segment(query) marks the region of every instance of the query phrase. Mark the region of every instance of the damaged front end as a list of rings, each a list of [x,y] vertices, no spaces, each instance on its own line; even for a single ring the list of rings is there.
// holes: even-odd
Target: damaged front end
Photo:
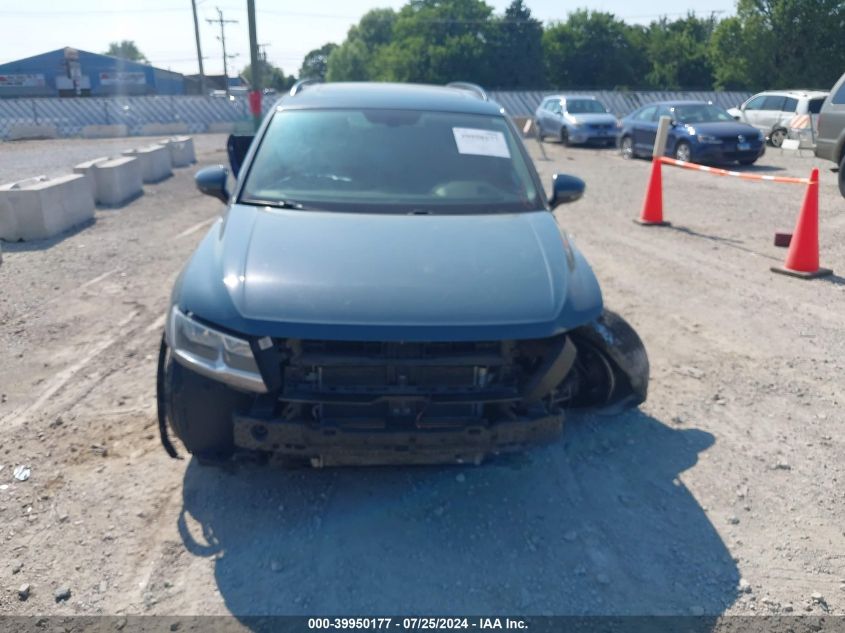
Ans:
[[[268,392],[253,398],[251,404],[233,413],[235,447],[309,461],[314,465],[480,462],[486,455],[522,450],[530,445],[554,440],[561,432],[565,410],[572,407],[616,407],[636,405],[645,399],[648,380],[648,362],[643,345],[626,321],[607,311],[595,322],[552,338],[528,340],[467,342],[362,342],[290,339],[266,339],[252,346]]]

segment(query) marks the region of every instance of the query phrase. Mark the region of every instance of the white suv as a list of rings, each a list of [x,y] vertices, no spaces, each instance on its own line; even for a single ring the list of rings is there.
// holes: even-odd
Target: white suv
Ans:
[[[727,111],[736,119],[754,126],[766,135],[773,146],[780,147],[785,138],[796,138],[807,144],[813,144],[817,130],[818,114],[829,92],[802,90],[788,90],[784,91],[766,91],[753,96],[741,105]]]

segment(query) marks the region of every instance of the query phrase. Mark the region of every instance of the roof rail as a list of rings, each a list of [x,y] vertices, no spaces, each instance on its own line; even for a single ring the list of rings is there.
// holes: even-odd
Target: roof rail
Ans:
[[[315,78],[306,78],[297,81],[292,87],[289,92],[290,96],[294,96],[303,90],[307,87],[314,84],[322,83],[322,80]]]
[[[471,92],[484,101],[490,101],[487,92],[479,85],[473,83],[458,81],[447,83],[447,87],[458,89]]]

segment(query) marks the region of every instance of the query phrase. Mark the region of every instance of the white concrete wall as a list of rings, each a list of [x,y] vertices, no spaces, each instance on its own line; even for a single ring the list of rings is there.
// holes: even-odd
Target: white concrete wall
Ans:
[[[143,194],[142,179],[142,170],[140,161],[133,157],[121,157],[97,163],[93,169],[97,194],[97,202],[106,206],[120,206]]]
[[[140,161],[142,178],[144,183],[155,183],[170,177],[172,174],[170,154],[167,148],[162,145],[157,144],[124,151],[122,155],[136,158]]]
[[[87,125],[82,127],[80,135],[84,138],[102,138],[125,137],[129,134],[128,126],[124,124],[100,124],[96,125]]]
[[[58,131],[56,126],[51,123],[17,123],[11,125],[7,137],[10,140],[37,139],[50,139],[58,137]]]
[[[207,130],[210,133],[225,133],[230,134],[234,132],[235,126],[234,122],[222,121],[217,121],[209,124]]]
[[[181,134],[185,134],[189,132],[188,123],[176,122],[174,123],[151,123],[145,124],[140,127],[140,135],[158,135]]]

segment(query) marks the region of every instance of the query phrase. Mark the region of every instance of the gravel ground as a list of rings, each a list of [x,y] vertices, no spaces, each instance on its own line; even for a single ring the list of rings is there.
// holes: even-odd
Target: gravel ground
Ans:
[[[541,160],[534,142],[529,146],[546,183],[555,170],[579,175],[589,185],[584,199],[557,212],[596,271],[608,306],[628,318],[644,339],[653,365],[649,400],[641,409],[614,416],[572,415],[560,443],[476,467],[403,468],[285,471],[243,465],[226,472],[167,458],[158,442],[154,398],[155,358],[169,289],[183,262],[223,207],[197,194],[185,169],[121,210],[98,211],[95,225],[46,243],[5,244],[0,276],[0,542],[0,614],[311,614],[315,613],[706,614],[845,613],[845,495],[843,395],[845,284],[842,276],[807,282],[770,273],[785,253],[771,245],[774,230],[792,227],[803,193],[801,186],[753,183],[664,167],[666,229],[636,226],[650,164],[624,160],[614,152],[545,145],[549,160]],[[138,140],[3,144],[0,165],[5,175],[22,163],[59,168],[59,153],[71,164]],[[825,163],[821,175],[822,264],[845,272],[845,204]],[[817,160],[783,155],[774,149],[752,171],[805,177]],[[224,162],[223,136],[196,137],[199,163]],[[11,471],[21,463],[32,467],[29,481],[15,481]],[[22,584],[30,584],[28,600],[18,599]],[[67,599],[56,600],[59,588],[70,589]]]

